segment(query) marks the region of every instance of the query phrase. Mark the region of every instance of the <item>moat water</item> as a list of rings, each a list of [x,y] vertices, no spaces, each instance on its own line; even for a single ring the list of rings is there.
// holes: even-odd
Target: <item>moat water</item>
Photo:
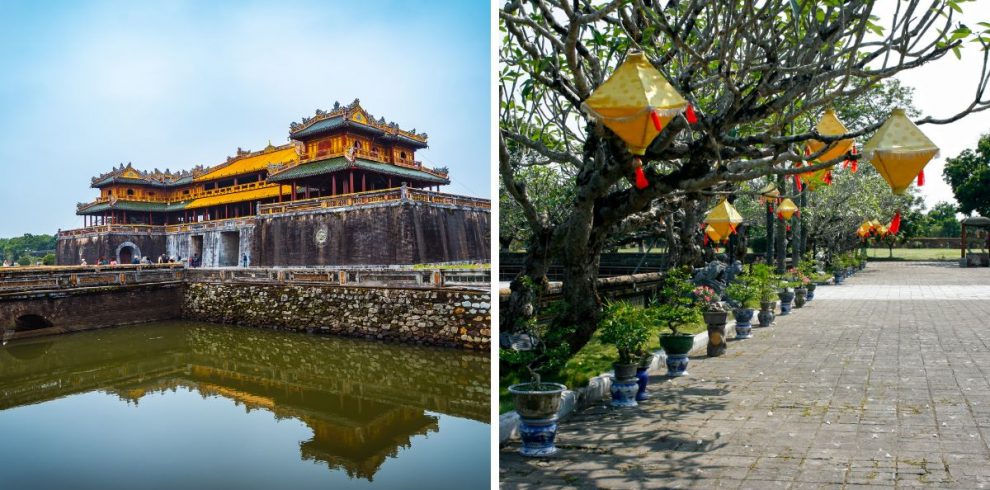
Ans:
[[[209,488],[405,488],[460,489],[489,487],[490,435],[490,356],[461,350],[427,348],[188,322],[161,322],[9,343],[0,348],[0,488],[146,489]]]

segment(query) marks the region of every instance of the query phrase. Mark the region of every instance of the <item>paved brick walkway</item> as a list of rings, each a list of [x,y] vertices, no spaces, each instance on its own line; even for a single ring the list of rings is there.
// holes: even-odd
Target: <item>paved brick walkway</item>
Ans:
[[[721,358],[692,357],[689,377],[671,380],[652,378],[654,399],[637,408],[620,410],[602,405],[585,409],[562,424],[558,438],[561,455],[545,460],[527,460],[517,455],[515,443],[500,451],[500,476],[502,488],[828,488],[913,487],[990,488],[990,270],[931,263],[875,263],[840,286],[819,287],[816,299],[768,329],[754,329],[754,339],[729,343],[729,353]]]

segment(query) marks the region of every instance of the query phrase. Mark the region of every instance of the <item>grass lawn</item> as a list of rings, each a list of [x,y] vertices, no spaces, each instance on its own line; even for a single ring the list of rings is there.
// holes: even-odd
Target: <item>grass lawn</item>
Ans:
[[[548,376],[541,380],[563,383],[569,390],[585,386],[592,377],[611,371],[613,362],[619,357],[615,347],[601,342],[597,332],[592,339],[574,356],[567,363],[562,371],[557,376]],[[508,392],[508,386],[528,380],[527,376],[516,372],[502,374],[500,379],[499,394],[499,414],[513,410],[512,397]],[[707,328],[704,322],[693,325],[683,327],[679,330],[683,333],[698,334]],[[648,349],[652,352],[660,349],[659,340],[659,333],[669,332],[669,329],[664,329],[652,336]]]
[[[960,251],[956,249],[932,248],[911,249],[905,248],[897,248],[893,249],[893,259],[889,259],[889,250],[886,248],[868,248],[868,255],[869,259],[886,260],[923,261],[957,261],[960,257]]]

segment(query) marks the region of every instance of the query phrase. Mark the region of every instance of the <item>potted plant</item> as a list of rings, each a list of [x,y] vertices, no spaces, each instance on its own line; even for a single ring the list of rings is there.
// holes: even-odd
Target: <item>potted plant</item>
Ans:
[[[567,389],[565,385],[559,383],[542,381],[540,372],[558,372],[570,358],[570,349],[563,337],[574,329],[561,328],[541,329],[534,316],[517,332],[511,348],[500,348],[499,359],[508,367],[519,369],[525,368],[532,381],[510,385],[507,389],[513,397],[515,409],[520,418],[520,436],[522,443],[519,453],[528,457],[546,457],[554,454],[558,451],[554,444],[557,428],[557,414],[560,408],[561,394]]]
[[[681,326],[701,322],[701,315],[691,295],[693,286],[689,280],[688,272],[684,269],[670,269],[665,275],[662,284],[660,297],[655,299],[649,310],[656,324],[660,326],[669,328],[670,332],[661,333],[659,340],[666,356],[667,376],[672,377],[686,376],[689,362],[688,356],[694,345],[694,336],[679,330]]]
[[[799,283],[785,280],[780,283],[782,286],[778,292],[778,297],[780,301],[780,315],[784,316],[790,313],[792,306],[792,302],[795,296],[794,288]]]
[[[834,285],[840,285],[844,281],[846,274],[846,268],[844,264],[844,259],[840,256],[835,259],[833,266],[832,271],[834,278]]]
[[[778,277],[771,267],[766,264],[755,264],[750,267],[749,279],[752,281],[757,293],[760,303],[760,312],[757,314],[760,327],[767,327],[771,326],[775,317],[774,310],[775,307],[774,296],[776,292],[776,285],[779,281]]]
[[[794,308],[801,308],[806,304],[808,291],[807,286],[811,281],[802,271],[796,269],[792,269],[793,273],[791,282],[794,286]]]
[[[719,296],[712,288],[705,286],[698,286],[693,290],[693,294],[703,313],[705,322],[709,333],[709,340],[707,348],[707,353],[709,357],[716,357],[724,355],[727,347],[725,336],[725,331],[728,315],[728,310],[720,300]]]
[[[618,352],[618,361],[613,364],[614,373],[611,388],[612,398],[611,405],[618,407],[629,407],[637,405],[636,396],[639,386],[636,371],[650,337],[652,327],[646,309],[634,306],[626,302],[618,301],[607,305],[599,327],[601,343],[614,345]]]
[[[752,337],[752,326],[751,322],[754,315],[754,308],[759,305],[757,289],[750,284],[751,279],[747,278],[741,278],[726,287],[726,291],[733,309],[733,315],[736,323],[735,324],[736,339],[748,339]]]
[[[816,282],[820,280],[816,267],[817,267],[816,261],[812,258],[809,252],[798,267],[799,271],[808,279],[803,286],[807,289],[806,300],[810,301],[814,299],[814,294],[817,286]]]

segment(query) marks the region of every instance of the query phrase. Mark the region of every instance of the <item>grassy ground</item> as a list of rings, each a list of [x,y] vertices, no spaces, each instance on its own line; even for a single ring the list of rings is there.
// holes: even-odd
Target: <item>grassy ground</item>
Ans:
[[[957,261],[961,255],[959,249],[929,248],[914,249],[902,248],[897,248],[893,249],[893,259],[889,258],[890,254],[888,248],[868,248],[868,255],[869,259],[886,260],[923,261]]]
[[[614,346],[601,343],[597,334],[573,357],[569,360],[559,375],[547,378],[542,380],[562,383],[571,389],[585,386],[591,378],[611,370],[613,362],[617,359],[618,355]],[[500,380],[499,414],[513,410],[512,398],[507,389],[510,385],[528,380],[518,373],[505,373]],[[705,330],[707,326],[702,322],[695,325],[683,327],[679,330],[683,333],[697,334]],[[648,348],[652,352],[660,349],[659,340],[659,333],[670,332],[667,328],[652,337]]]

